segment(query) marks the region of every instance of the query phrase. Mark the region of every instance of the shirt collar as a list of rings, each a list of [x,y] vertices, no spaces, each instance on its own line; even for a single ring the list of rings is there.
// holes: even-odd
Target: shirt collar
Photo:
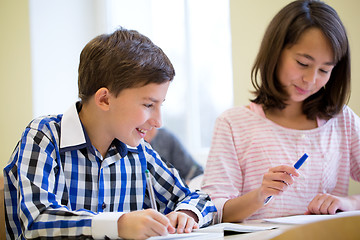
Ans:
[[[94,149],[88,136],[85,129],[82,124],[78,113],[82,107],[80,102],[77,102],[71,106],[63,115],[61,122],[60,148],[60,152],[75,150],[83,148],[88,147],[93,154],[95,155]],[[128,152],[128,146],[122,142],[115,138],[112,143],[117,149],[121,157],[125,157]],[[131,147],[130,152],[137,152],[137,148],[133,149]]]
[[[64,151],[69,150],[76,148],[77,149],[81,148],[86,147],[87,143],[83,127],[82,126],[78,113],[78,111],[77,106],[81,110],[81,106],[80,102],[76,102],[78,103],[73,104],[63,115],[61,122],[60,147],[60,151]]]

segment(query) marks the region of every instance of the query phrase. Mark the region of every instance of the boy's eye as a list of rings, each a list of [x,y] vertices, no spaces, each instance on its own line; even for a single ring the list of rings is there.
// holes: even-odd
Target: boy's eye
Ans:
[[[143,105],[147,108],[150,108],[154,105],[152,104],[145,104]]]

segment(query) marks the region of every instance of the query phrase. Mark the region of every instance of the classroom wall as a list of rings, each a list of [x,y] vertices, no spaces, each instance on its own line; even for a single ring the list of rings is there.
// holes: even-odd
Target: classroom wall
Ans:
[[[250,90],[253,90],[250,78],[251,68],[259,48],[262,37],[269,22],[278,11],[287,4],[291,2],[290,0],[254,0],[250,1],[230,0],[230,9],[231,21],[233,65],[234,91],[234,105],[246,105],[251,97]],[[359,116],[360,114],[360,56],[360,27],[359,29],[360,16],[358,13],[360,9],[360,1],[356,0],[329,0],[325,2],[332,6],[337,11],[347,30],[351,49],[352,71],[352,93],[349,105]],[[360,193],[360,184],[355,182],[351,181],[350,190],[350,194]]]
[[[106,10],[102,9],[104,5],[103,0],[54,0],[50,1],[46,0],[0,0],[0,27],[1,31],[0,46],[0,62],[1,100],[0,149],[0,175],[4,175],[2,171],[8,161],[15,146],[26,126],[34,117],[34,109],[33,86],[40,86],[36,90],[37,97],[42,97],[41,101],[51,101],[51,97],[55,95],[51,91],[61,92],[66,97],[66,88],[69,81],[76,83],[78,79],[68,79],[67,75],[57,67],[57,61],[65,61],[73,66],[76,72],[78,67],[78,59],[71,59],[67,56],[70,51],[80,51],[92,37],[104,32],[104,23],[106,19],[101,15]],[[34,74],[44,75],[60,86],[56,90],[51,86],[45,85],[48,83],[38,83],[31,80]],[[44,67],[42,72],[32,71],[38,64],[37,58],[48,58],[52,60]],[[80,46],[78,50],[73,48],[66,48],[62,45],[58,45],[55,39],[60,37],[72,42],[72,45]],[[58,21],[64,17],[70,27],[66,28]],[[47,24],[37,24],[47,18]],[[51,111],[45,114],[56,114],[61,113]],[[48,57],[55,54],[59,59]],[[77,19],[73,23],[69,20]],[[46,49],[46,53],[39,45]]]
[[[0,79],[1,83],[0,92],[0,107],[1,111],[0,126],[0,175],[3,175],[2,170],[9,159],[12,151],[20,137],[23,130],[32,117],[32,91],[31,76],[30,53],[30,40],[28,0],[0,0],[0,30],[1,34],[0,43]]]

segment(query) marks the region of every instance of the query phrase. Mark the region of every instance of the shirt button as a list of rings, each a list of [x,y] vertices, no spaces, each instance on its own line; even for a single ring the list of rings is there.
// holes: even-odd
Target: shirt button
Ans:
[[[105,209],[106,208],[106,204],[105,201],[102,205],[102,209]]]

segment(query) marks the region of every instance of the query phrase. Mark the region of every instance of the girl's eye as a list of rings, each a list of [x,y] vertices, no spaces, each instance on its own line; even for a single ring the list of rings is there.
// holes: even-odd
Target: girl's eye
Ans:
[[[298,64],[303,67],[307,67],[308,65],[303,63],[299,61],[297,61]]]
[[[323,73],[327,74],[329,71],[321,69],[319,71]]]

